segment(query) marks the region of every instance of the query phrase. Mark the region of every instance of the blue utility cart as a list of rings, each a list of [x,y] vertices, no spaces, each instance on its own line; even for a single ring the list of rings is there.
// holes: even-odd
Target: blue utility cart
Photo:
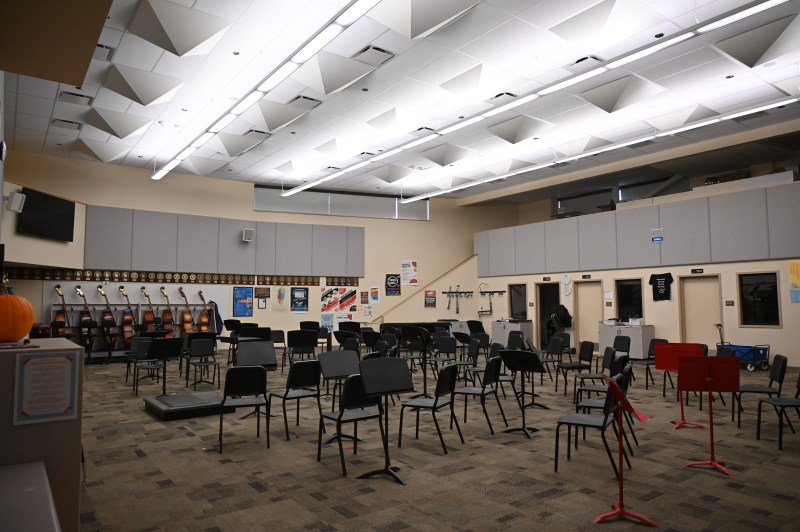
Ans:
[[[770,345],[739,345],[727,343],[717,344],[717,348],[724,347],[730,349],[733,355],[737,356],[742,364],[748,371],[752,372],[757,369],[766,370],[769,368],[769,357]]]

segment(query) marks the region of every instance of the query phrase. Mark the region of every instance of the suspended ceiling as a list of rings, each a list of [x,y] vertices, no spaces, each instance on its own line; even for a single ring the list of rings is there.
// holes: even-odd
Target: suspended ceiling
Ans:
[[[293,189],[370,160],[360,168],[317,185],[327,190],[400,195],[411,198],[478,182],[516,170],[564,159],[777,101],[800,94],[800,0],[792,0],[716,30],[709,31],[560,90],[548,91],[556,84],[733,13],[764,2],[725,0],[384,0],[339,33],[317,53],[299,59],[295,54],[355,2],[343,0],[184,0],[113,0],[81,84],[62,76],[57,51],[79,40],[73,33],[37,32],[26,37],[50,48],[52,55],[38,54],[34,70],[12,65],[5,79],[5,138],[11,149],[139,167],[155,171],[170,162],[292,57],[302,64],[182,161],[173,171]],[[599,181],[632,168],[681,166],[683,172],[731,165],[721,148],[752,155],[765,152],[740,146],[800,130],[800,103],[783,106],[448,193],[465,204],[486,201],[523,201],[541,197],[540,189],[579,190]],[[377,160],[370,159],[474,117],[478,122]],[[543,90],[547,93],[513,109],[492,113],[501,106]],[[58,23],[59,11],[44,11],[39,17]]]

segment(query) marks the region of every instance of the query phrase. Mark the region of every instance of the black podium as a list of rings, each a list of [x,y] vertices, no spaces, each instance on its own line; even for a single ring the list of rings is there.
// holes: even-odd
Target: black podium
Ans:
[[[507,368],[516,374],[521,375],[521,388],[517,400],[521,410],[522,416],[522,426],[505,430],[505,433],[522,432],[530,439],[532,439],[532,432],[538,431],[538,429],[526,426],[525,411],[528,406],[534,406],[547,409],[549,407],[535,402],[535,396],[533,389],[535,379],[531,378],[531,389],[532,402],[526,405],[525,402],[525,373],[543,373],[546,371],[538,355],[534,352],[518,350],[501,350],[499,354]]]
[[[414,390],[411,373],[406,361],[402,358],[386,357],[380,357],[362,361],[360,367],[366,395],[375,397],[382,396],[383,400],[384,431],[383,438],[385,461],[384,468],[364,473],[356,478],[363,479],[378,475],[388,475],[400,484],[405,485],[404,481],[398,475],[399,468],[391,465],[389,453],[388,408],[389,396],[394,394],[410,392]]]

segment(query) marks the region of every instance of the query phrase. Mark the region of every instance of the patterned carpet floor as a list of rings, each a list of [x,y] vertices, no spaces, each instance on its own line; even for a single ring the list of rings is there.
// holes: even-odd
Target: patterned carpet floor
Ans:
[[[376,420],[360,423],[358,454],[353,456],[351,442],[345,445],[348,476],[341,475],[337,444],[323,445],[321,462],[316,462],[318,414],[314,401],[301,402],[299,426],[294,424],[294,407],[290,407],[290,441],[285,438],[279,403],[272,404],[271,449],[266,448],[263,416],[261,438],[256,438],[255,417],[240,420],[246,409],[225,415],[223,454],[217,453],[218,416],[209,416],[176,421],[159,421],[144,409],[143,397],[160,394],[161,384],[143,380],[138,398],[124,381],[125,365],[116,363],[85,366],[83,438],[86,460],[86,479],[82,486],[81,517],[82,531],[419,530],[581,530],[593,528],[592,520],[617,502],[617,483],[598,433],[591,430],[567,462],[566,430],[562,429],[559,472],[553,472],[556,419],[575,410],[570,397],[563,396],[546,377],[543,385],[536,381],[537,402],[550,407],[526,410],[527,424],[538,430],[530,440],[520,433],[506,433],[497,403],[490,399],[486,405],[496,433],[491,435],[478,401],[469,401],[466,422],[461,424],[466,444],[442,422],[449,453],[444,455],[429,413],[421,413],[419,440],[414,438],[414,417],[407,412],[402,447],[397,448],[399,405],[389,408],[390,457],[407,486],[397,484],[385,476],[357,480],[357,475],[383,467],[383,450]],[[641,369],[628,397],[652,419],[634,426],[638,437],[630,470],[625,469],[625,506],[658,522],[665,530],[796,530],[800,494],[800,436],[785,429],[784,451],[777,450],[777,415],[765,410],[761,441],[756,439],[757,395],[745,396],[741,430],[731,420],[730,394],[725,394],[726,406],[715,400],[716,457],[735,473],[732,478],[710,468],[683,468],[685,462],[709,459],[709,430],[689,427],[674,431],[670,421],[680,415],[674,392],[661,395],[661,372],[656,371],[656,385],[646,390]],[[508,398],[499,397],[511,428],[521,426],[521,412],[507,385]],[[708,424],[707,406],[700,412],[697,397],[691,397],[685,418]],[[170,366],[167,394],[187,393],[174,365]],[[741,372],[742,383],[767,383],[767,372]],[[794,396],[798,368],[789,368],[783,395]],[[269,372],[268,387],[278,390],[284,387],[285,373]],[[610,529],[643,527],[626,519],[602,525]],[[413,374],[417,391],[423,390],[421,373]],[[456,411],[463,422],[463,401],[457,398]],[[322,410],[330,409],[330,398],[322,397]],[[616,440],[610,432],[609,441],[616,454]],[[799,428],[799,418],[793,410],[790,417]],[[203,391],[217,389],[204,383]]]

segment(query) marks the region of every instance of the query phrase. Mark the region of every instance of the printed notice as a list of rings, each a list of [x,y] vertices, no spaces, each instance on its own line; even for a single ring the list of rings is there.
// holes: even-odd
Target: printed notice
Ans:
[[[76,418],[78,383],[78,351],[74,352],[36,353],[21,353],[17,354],[14,403],[14,425],[27,424]]]

